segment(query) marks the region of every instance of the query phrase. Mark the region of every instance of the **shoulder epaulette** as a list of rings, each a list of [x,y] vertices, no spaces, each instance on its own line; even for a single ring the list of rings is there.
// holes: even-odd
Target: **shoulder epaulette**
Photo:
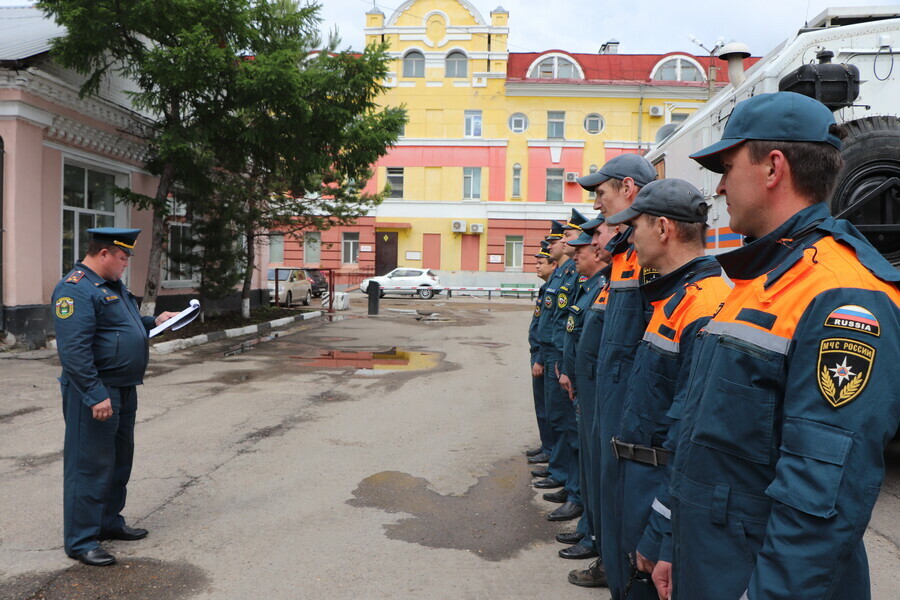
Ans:
[[[66,279],[66,283],[76,284],[85,276],[84,272],[79,270],[74,272]]]

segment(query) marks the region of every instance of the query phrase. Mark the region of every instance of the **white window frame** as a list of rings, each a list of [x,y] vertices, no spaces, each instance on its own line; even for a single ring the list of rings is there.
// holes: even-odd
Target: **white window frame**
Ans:
[[[269,241],[269,263],[284,263],[284,246],[285,236],[283,232],[270,231],[268,239]]]
[[[463,200],[481,200],[481,175],[482,167],[463,167]]]
[[[113,200],[113,211],[106,211],[87,208],[88,180],[88,172],[93,172],[113,176],[115,185],[121,187],[127,187],[129,180],[128,175],[85,161],[70,158],[65,156],[62,165],[59,193],[60,205],[60,240],[64,240],[65,232],[65,213],[70,211],[73,215],[73,254],[72,261],[73,265],[84,258],[84,251],[87,247],[87,240],[80,240],[78,235],[80,215],[91,215],[94,220],[94,227],[99,226],[96,221],[97,216],[112,218],[112,224],[107,226],[121,227],[126,225],[128,221],[129,207]],[[82,208],[64,204],[65,184],[65,167],[84,169],[84,188],[85,196]],[[64,268],[64,245],[60,244],[59,265],[61,269],[61,275],[67,273],[71,268]],[[128,271],[122,279],[127,281]]]
[[[343,265],[347,265],[358,264],[359,260],[360,232],[343,232],[341,239],[342,240],[341,247],[341,261]],[[351,237],[355,235],[355,239]]]
[[[512,197],[517,198],[521,198],[521,171],[522,169],[520,163],[516,163],[513,165],[512,178]]]
[[[545,198],[547,203],[560,203],[564,201],[565,194],[564,191],[564,184],[565,170],[561,168],[548,168],[546,171],[546,187]],[[550,199],[551,181],[559,183],[559,191],[560,195],[559,199]]]
[[[387,197],[393,199],[403,199],[404,195],[404,187],[405,171],[403,167],[386,167],[386,176],[387,182],[391,184],[391,191]],[[399,186],[395,184],[399,182]]]
[[[528,118],[524,113],[518,112],[511,115],[508,120],[508,128],[514,133],[524,133],[528,128],[530,123]]]
[[[420,50],[410,50],[403,58],[403,68],[402,70],[404,78],[423,78],[425,75],[425,56]]]
[[[589,174],[592,174],[597,172],[598,168],[596,164],[591,164],[589,167]],[[591,200],[595,200],[597,196],[596,191],[590,191],[588,194],[588,198]]]
[[[586,116],[583,122],[585,132],[591,135],[596,135],[602,133],[605,128],[605,120],[603,116],[597,113],[591,113]],[[597,126],[596,131],[592,131],[589,126],[589,122],[594,121],[595,119],[597,122]]]
[[[303,259],[304,265],[316,265],[321,264],[321,250],[322,246],[321,237],[321,232],[317,231],[309,231],[304,234],[303,243]],[[318,260],[314,261],[309,258],[310,250],[313,245],[317,246],[316,250],[318,254]]]
[[[528,78],[535,79],[560,79],[560,64],[571,64],[573,71],[573,77],[564,79],[585,79],[585,74],[580,64],[571,57],[561,53],[549,53],[540,56],[534,60],[527,70]]]
[[[547,111],[547,139],[565,139],[565,111]],[[553,135],[555,128],[560,128],[560,135]],[[557,115],[563,115],[560,117]]]
[[[465,53],[459,50],[453,50],[447,54],[445,61],[445,78],[464,78],[468,77],[468,58]],[[453,66],[451,70],[451,65]]]
[[[464,137],[471,138],[478,138],[482,137],[482,111],[478,110],[466,110],[464,113]]]
[[[509,236],[508,234],[505,239],[505,253],[504,262],[506,271],[515,272],[521,272],[523,269],[524,245],[524,236],[520,235]]]
[[[686,64],[697,69],[701,77],[700,81],[691,81],[695,83],[707,82],[705,69],[699,62],[692,58],[684,55],[676,55],[667,57],[657,63],[651,71],[650,79],[656,81],[683,81],[682,70]],[[676,62],[676,80],[658,78],[659,71],[665,66],[672,62]]]

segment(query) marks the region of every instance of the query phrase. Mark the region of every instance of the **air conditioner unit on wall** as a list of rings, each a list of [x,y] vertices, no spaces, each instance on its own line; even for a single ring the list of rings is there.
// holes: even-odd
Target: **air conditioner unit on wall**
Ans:
[[[652,117],[660,117],[664,116],[664,107],[659,105],[654,105],[649,107],[649,115]]]
[[[465,233],[467,228],[467,222],[463,220],[453,220],[451,227],[452,232],[457,233]]]
[[[571,183],[576,183],[579,176],[579,173],[575,172],[566,172],[565,174],[565,178],[566,182]]]
[[[484,225],[482,224],[471,224],[470,229],[471,233],[475,234],[479,234],[484,233]]]

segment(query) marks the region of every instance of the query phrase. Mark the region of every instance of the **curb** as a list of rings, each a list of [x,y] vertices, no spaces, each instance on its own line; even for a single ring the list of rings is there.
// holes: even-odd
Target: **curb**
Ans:
[[[266,331],[287,325],[293,322],[312,319],[323,315],[324,311],[313,311],[303,314],[248,326],[209,333],[187,338],[152,344],[149,348],[156,354],[166,354],[206,343],[228,338],[241,336]]]

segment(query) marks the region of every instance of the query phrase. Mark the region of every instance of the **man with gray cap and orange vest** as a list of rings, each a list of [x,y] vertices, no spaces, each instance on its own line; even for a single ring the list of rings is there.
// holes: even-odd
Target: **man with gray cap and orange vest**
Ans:
[[[570,573],[569,582],[583,586],[585,581],[599,581],[608,577],[610,587],[626,584],[615,579],[616,573],[628,570],[615,562],[617,558],[604,535],[606,528],[615,527],[613,511],[617,462],[610,446],[610,440],[617,431],[634,356],[646,326],[649,310],[640,293],[639,286],[653,277],[653,272],[643,269],[629,240],[630,229],[618,232],[607,247],[612,257],[609,288],[596,368],[596,388],[594,420],[589,438],[595,445],[590,452],[594,461],[591,485],[588,495],[591,503],[590,512],[596,531],[592,532],[600,548],[600,560],[583,573]],[[583,188],[596,193],[595,206],[606,216],[618,213],[630,206],[641,189],[657,177],[656,171],[646,159],[636,154],[624,154],[611,159],[595,173],[582,177],[578,181]],[[601,574],[605,565],[606,575]]]
[[[842,165],[840,132],[829,109],[817,101],[789,91],[755,96],[736,105],[724,129],[722,140],[692,155],[702,166],[723,175],[715,192],[726,197],[731,229],[747,237],[745,246],[716,258],[735,285],[718,312],[698,335],[679,429],[670,488],[674,560],[672,597],[684,600],[846,600],[870,599],[869,567],[862,539],[884,477],[883,451],[900,424],[900,400],[896,372],[900,359],[900,272],[891,266],[850,223],[830,217],[827,204]]]
[[[609,545],[617,548],[617,564],[630,567],[629,573],[620,573],[616,581],[626,580],[625,589],[611,588],[614,597],[636,600],[657,600],[657,592],[650,578],[657,560],[671,561],[671,545],[662,548],[667,531],[669,466],[673,448],[671,437],[676,429],[692,354],[692,345],[699,330],[706,324],[731,289],[721,276],[721,267],[713,256],[704,256],[708,203],[691,183],[677,179],[664,179],[650,183],[642,189],[631,206],[607,219],[612,224],[628,223],[632,230],[631,239],[643,265],[657,269],[661,276],[641,286],[641,292],[654,310],[637,351],[620,425],[611,447],[618,460],[617,492],[615,496],[615,527],[604,528],[604,536],[614,536]],[[607,561],[608,570],[614,561]]]

